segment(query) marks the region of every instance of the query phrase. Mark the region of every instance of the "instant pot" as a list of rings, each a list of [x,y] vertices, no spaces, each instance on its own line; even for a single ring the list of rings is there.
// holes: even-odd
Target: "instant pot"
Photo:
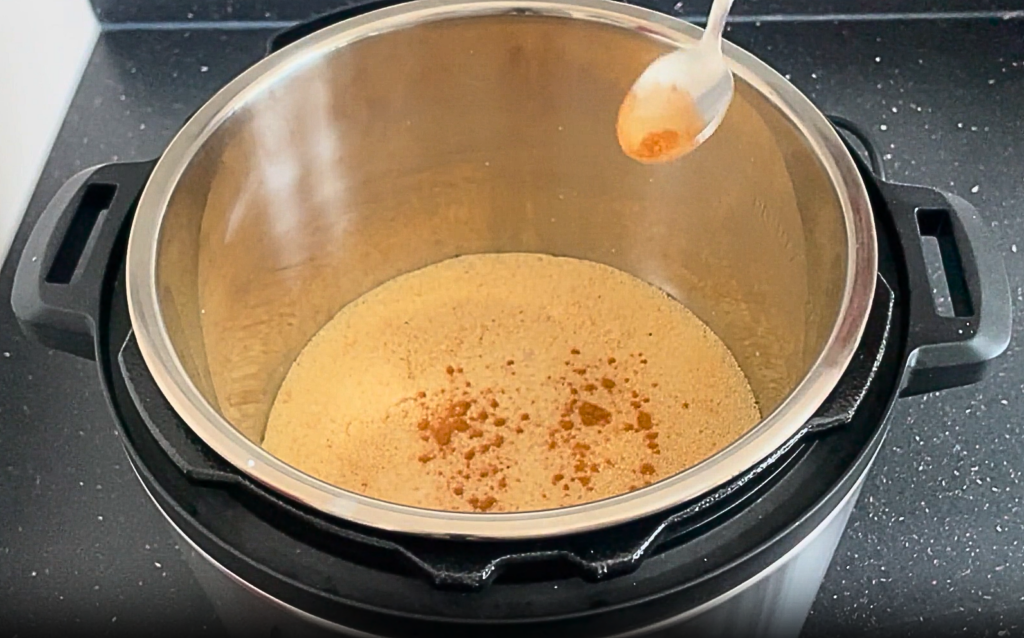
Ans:
[[[952,194],[888,181],[869,138],[851,122],[825,116],[776,72],[734,45],[723,48],[736,79],[736,96],[717,133],[691,155],[664,166],[642,165],[622,156],[613,131],[618,106],[635,77],[659,54],[697,41],[699,28],[652,11],[602,0],[421,0],[405,4],[375,3],[324,16],[275,36],[264,59],[237,77],[194,114],[157,160],[97,166],[74,177],[59,191],[31,233],[16,274],[12,304],[23,328],[45,345],[95,360],[133,469],[186,548],[186,557],[228,629],[239,635],[468,636],[615,636],[730,635],[794,636],[799,633],[885,432],[890,407],[900,397],[974,384],[1009,344],[1011,309],[1006,273],[973,206]],[[726,343],[749,380],[763,417],[748,433],[697,466],[628,494],[568,508],[502,514],[440,512],[383,502],[328,485],[280,461],[259,447],[268,413],[287,370],[304,345],[344,305],[390,278],[457,255],[505,251],[554,254],[602,262],[657,285],[687,306]]]

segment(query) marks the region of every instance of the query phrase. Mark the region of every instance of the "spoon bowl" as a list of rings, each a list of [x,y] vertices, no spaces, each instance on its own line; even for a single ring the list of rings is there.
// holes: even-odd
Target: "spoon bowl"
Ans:
[[[647,67],[630,89],[620,107],[616,129],[619,144],[626,155],[640,162],[652,164],[672,161],[692,151],[714,133],[724,117],[734,93],[733,77],[721,50],[721,35],[732,0],[715,0],[702,40],[695,47],[674,51],[658,58]]]

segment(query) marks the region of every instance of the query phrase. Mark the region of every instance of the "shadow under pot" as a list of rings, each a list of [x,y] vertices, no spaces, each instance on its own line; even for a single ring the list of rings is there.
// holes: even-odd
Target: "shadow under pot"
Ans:
[[[229,83],[188,121],[157,161],[96,166],[69,181],[38,220],[18,266],[13,303],[22,326],[43,344],[97,360],[134,469],[153,500],[186,542],[188,560],[228,627],[243,635],[298,635],[319,631],[401,637],[437,630],[456,635],[617,636],[798,634],[885,431],[888,410],[897,397],[975,383],[1010,340],[1010,299],[1005,270],[973,208],[959,197],[885,181],[870,142],[850,122],[829,120],[775,72],[737,46],[724,47],[736,77],[736,97],[718,132],[690,156],[665,166],[643,166],[623,156],[614,138],[614,114],[631,81],[657,55],[700,36],[693,25],[640,8],[605,2],[439,2],[431,0],[331,15],[277,37],[280,48]],[[757,416],[704,459],[621,492],[588,499],[584,483],[573,483],[578,505],[508,508],[479,499],[461,511],[390,501],[326,482],[274,456],[263,445],[280,392],[313,338],[367,295],[439,263],[489,255],[569,258],[652,285],[684,308],[724,344],[748,387]],[[492,414],[449,436],[504,426],[508,440],[544,423]],[[936,244],[952,309],[936,309],[925,246]],[[586,392],[613,394],[596,379],[592,390],[581,380],[568,419],[581,428]],[[592,415],[601,427],[620,423],[607,398]],[[645,431],[643,403],[620,421]],[[544,348],[578,349],[557,334]],[[529,289],[533,279],[494,284]]]

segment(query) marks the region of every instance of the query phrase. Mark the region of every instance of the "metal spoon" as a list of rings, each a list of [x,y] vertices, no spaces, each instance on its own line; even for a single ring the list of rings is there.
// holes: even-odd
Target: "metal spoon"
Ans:
[[[616,129],[619,143],[626,155],[640,162],[651,164],[671,161],[695,149],[713,133],[723,119],[733,96],[733,78],[722,53],[722,33],[733,0],[714,0],[702,38],[695,47],[679,50],[663,55],[650,64],[635,82],[620,107]]]

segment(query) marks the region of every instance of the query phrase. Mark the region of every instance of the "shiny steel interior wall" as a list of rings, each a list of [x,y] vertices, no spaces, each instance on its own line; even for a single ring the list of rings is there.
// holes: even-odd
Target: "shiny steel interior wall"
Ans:
[[[845,279],[846,249],[843,216],[826,174],[788,121],[743,82],[719,133],[690,157],[665,166],[643,166],[623,156],[613,135],[618,105],[635,76],[666,47],[651,37],[605,24],[552,17],[510,15],[433,22],[369,38],[331,52],[318,65],[295,69],[225,121],[185,172],[168,210],[160,237],[158,283],[161,305],[179,357],[205,397],[252,440],[259,441],[279,384],[305,342],[345,304],[391,277],[456,255],[492,251],[534,251],[589,259],[618,267],[663,288],[694,311],[728,344],[749,378],[763,413],[771,411],[809,370],[835,323]]]

